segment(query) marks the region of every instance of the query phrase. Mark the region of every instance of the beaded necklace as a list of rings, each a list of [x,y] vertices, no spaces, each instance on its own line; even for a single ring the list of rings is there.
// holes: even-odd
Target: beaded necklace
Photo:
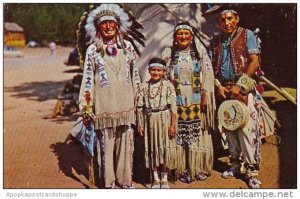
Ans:
[[[193,67],[193,76],[191,80],[192,84],[193,94],[192,96],[193,100],[191,101],[199,101],[200,99],[200,90],[202,82],[201,77],[201,68],[202,68],[199,61],[196,57],[195,55],[195,51],[191,50],[191,56]],[[179,84],[181,83],[179,79],[179,77],[180,67],[178,66],[179,58],[180,60],[179,53],[180,52],[175,52],[174,60],[172,60],[171,65],[174,71],[174,85],[176,93],[176,104],[178,105],[182,105],[183,100],[181,94],[181,92]]]
[[[150,84],[151,84],[149,80],[148,85],[148,104],[150,109],[152,109],[150,102],[150,99],[154,99],[159,95],[160,95],[158,108],[160,108],[161,104],[162,92],[163,81],[161,80],[160,79],[160,84],[156,93],[154,96],[151,96],[150,89]]]
[[[151,100],[152,99],[156,98],[157,95],[161,93],[162,89],[162,82],[160,79],[160,86],[159,86],[157,91],[155,95],[153,96],[151,96],[150,89],[150,80],[148,83],[148,92],[149,92],[148,96]]]

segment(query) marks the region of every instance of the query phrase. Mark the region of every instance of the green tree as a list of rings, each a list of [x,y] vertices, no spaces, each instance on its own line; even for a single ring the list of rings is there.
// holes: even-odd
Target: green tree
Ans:
[[[4,4],[4,22],[15,22],[24,28],[25,35],[27,40],[35,40],[46,44],[51,41],[54,41],[62,45],[71,45],[76,43],[76,31],[79,20],[82,14],[87,8],[88,4],[49,4],[15,3],[11,4]]]

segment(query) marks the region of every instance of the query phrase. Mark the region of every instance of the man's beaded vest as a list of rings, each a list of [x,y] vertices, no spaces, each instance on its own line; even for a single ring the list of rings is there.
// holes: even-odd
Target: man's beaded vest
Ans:
[[[231,56],[232,64],[236,79],[238,79],[245,71],[248,66],[249,62],[250,62],[249,55],[246,45],[247,45],[247,29],[246,29],[239,27],[236,32],[229,45],[229,48]],[[213,58],[212,62],[215,75],[216,79],[220,79],[220,75],[222,59],[223,51],[221,40],[221,35],[216,35],[218,36],[215,36],[212,43],[213,45]]]

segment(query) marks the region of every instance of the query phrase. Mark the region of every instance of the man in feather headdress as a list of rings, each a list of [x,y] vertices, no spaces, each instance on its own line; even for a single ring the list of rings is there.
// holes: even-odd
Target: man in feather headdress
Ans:
[[[91,93],[91,105],[96,118],[94,122],[96,135],[97,156],[97,160],[99,167],[99,174],[106,188],[112,188],[116,185],[122,188],[133,188],[132,177],[133,134],[132,125],[135,121],[134,106],[134,99],[135,93],[140,83],[140,78],[136,64],[136,47],[133,40],[137,38],[139,33],[135,28],[137,23],[133,17],[118,4],[102,4],[86,14],[80,25],[83,37],[81,39],[89,39],[86,43],[89,45],[86,50],[85,56],[83,78],[80,91],[79,102],[80,110],[84,111],[86,107],[86,102],[85,93]],[[82,48],[78,44],[79,50],[82,53]]]

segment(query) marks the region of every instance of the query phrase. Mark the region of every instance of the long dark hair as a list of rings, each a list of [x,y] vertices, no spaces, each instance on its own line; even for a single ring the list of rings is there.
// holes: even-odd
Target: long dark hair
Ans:
[[[178,23],[175,27],[173,35],[173,44],[171,48],[171,63],[173,63],[175,61],[176,57],[175,55],[180,51],[176,43],[176,32],[178,31],[175,31],[178,26],[182,25],[186,25],[192,28],[193,32],[195,32],[193,27],[187,22],[180,22],[182,23]],[[199,52],[198,51],[196,47],[195,40],[195,34],[191,32],[191,33],[193,36],[191,47],[191,53],[192,59],[195,59],[200,60]]]

